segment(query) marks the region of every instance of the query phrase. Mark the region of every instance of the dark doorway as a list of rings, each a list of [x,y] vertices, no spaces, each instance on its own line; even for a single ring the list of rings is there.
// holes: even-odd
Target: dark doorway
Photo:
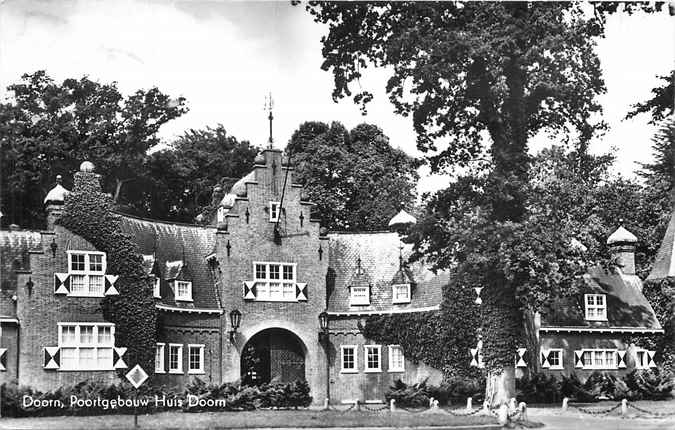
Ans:
[[[288,330],[277,328],[262,330],[252,337],[243,348],[241,360],[241,376],[243,385],[258,385],[273,382],[285,383],[305,379],[305,350],[304,346],[298,337]]]

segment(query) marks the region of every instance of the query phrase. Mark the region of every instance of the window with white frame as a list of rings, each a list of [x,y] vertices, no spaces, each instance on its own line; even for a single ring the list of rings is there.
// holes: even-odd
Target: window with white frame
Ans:
[[[101,252],[85,251],[67,251],[68,259],[68,270],[70,282],[70,296],[79,296],[104,297],[104,277],[106,269],[106,254]]]
[[[188,347],[188,374],[199,374],[204,373],[204,344],[189,344]]]
[[[180,301],[192,301],[192,282],[187,281],[175,280],[175,300]]]
[[[635,367],[638,369],[649,369],[648,360],[648,351],[640,348],[636,348],[633,352],[633,356],[635,361]]]
[[[392,286],[392,303],[397,304],[406,303],[410,303],[411,299],[411,288],[410,284],[396,284]]]
[[[182,364],[183,356],[182,358],[183,344],[169,344],[168,357],[169,373],[183,373],[183,368]]]
[[[563,369],[563,349],[548,349],[548,361],[549,365],[548,369],[555,370],[559,370]]]
[[[370,305],[370,286],[350,286],[350,305]]]
[[[161,298],[160,285],[160,279],[158,276],[154,276],[153,281],[153,294],[155,298]]]
[[[606,295],[602,294],[585,294],[585,319],[593,321],[603,321],[607,320],[607,316]]]
[[[358,372],[357,363],[357,347],[354,345],[341,345],[341,373],[354,373]]]
[[[164,365],[165,347],[165,343],[156,343],[155,366],[155,373],[164,373],[165,371]]]
[[[388,368],[389,372],[405,372],[405,362],[402,348],[398,345],[389,345],[388,350],[389,366]]]
[[[254,278],[256,290],[256,300],[265,301],[297,301],[295,286],[296,282],[296,265],[288,263],[264,262],[254,262]]]
[[[582,361],[584,369],[617,369],[617,349],[595,349],[591,350],[582,350]]]
[[[381,345],[364,345],[365,355],[365,365],[364,372],[381,372]]]
[[[80,370],[84,371],[97,370],[113,370],[114,324],[108,323],[59,323],[58,341],[61,357],[60,370]]]
[[[280,202],[270,202],[269,205],[269,216],[270,214],[269,221],[271,222],[275,222],[279,221],[280,213],[281,209],[280,206]]]

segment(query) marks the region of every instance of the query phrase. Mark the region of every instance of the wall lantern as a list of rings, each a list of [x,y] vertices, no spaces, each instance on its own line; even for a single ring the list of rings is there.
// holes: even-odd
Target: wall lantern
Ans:
[[[236,332],[240,325],[242,315],[240,311],[236,309],[234,309],[229,314],[232,331],[229,331],[230,342],[233,343],[234,341]]]
[[[328,337],[328,315],[326,311],[322,311],[318,316],[320,325],[321,332],[319,334],[319,340],[322,341],[326,341],[327,343]]]

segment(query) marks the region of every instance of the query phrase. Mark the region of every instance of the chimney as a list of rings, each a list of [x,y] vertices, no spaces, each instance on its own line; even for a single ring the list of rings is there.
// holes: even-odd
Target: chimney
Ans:
[[[62,214],[65,197],[70,192],[62,186],[62,176],[57,174],[55,187],[48,193],[44,200],[44,203],[46,207],[47,217],[47,230],[52,231],[54,230],[55,222]]]
[[[615,232],[610,235],[607,241],[614,263],[623,274],[630,275],[635,275],[635,245],[637,242],[637,237],[621,226]]]

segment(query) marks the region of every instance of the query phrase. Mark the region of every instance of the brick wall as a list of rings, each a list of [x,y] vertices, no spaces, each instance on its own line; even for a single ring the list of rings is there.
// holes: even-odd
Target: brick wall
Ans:
[[[74,297],[54,294],[54,273],[64,273],[68,271],[66,250],[96,250],[91,244],[82,238],[57,225],[54,232],[44,232],[42,240],[43,248],[30,253],[30,273],[19,274],[17,293],[17,316],[20,322],[19,357],[19,383],[43,390],[50,389],[88,379],[100,379],[113,383],[116,379],[115,371],[72,371],[44,370],[43,365],[43,347],[58,346],[58,322],[104,322],[100,308],[102,298]],[[33,283],[32,293],[24,287],[29,277]],[[53,239],[57,246],[56,255],[52,254],[50,247]]]

